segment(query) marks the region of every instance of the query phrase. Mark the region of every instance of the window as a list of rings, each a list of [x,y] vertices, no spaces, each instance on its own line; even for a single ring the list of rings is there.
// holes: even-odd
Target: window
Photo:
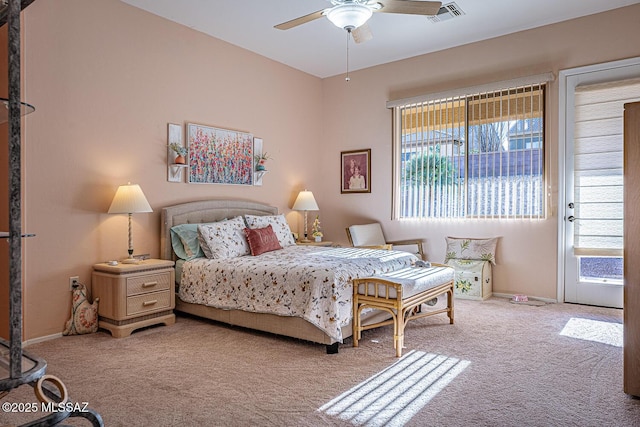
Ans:
[[[396,218],[480,218],[537,219],[545,216],[544,168],[544,123],[545,83],[548,78],[514,86],[504,82],[504,89],[478,90],[463,90],[456,94],[449,93],[387,103],[394,111],[394,213]]]

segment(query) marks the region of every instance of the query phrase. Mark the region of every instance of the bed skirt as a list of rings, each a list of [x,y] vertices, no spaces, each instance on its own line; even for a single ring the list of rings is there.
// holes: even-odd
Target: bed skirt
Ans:
[[[257,313],[240,310],[225,310],[203,305],[184,302],[176,295],[175,311],[181,312],[232,325],[295,338],[327,345],[333,345],[336,341],[314,325],[299,317],[288,317],[265,313]],[[363,324],[374,323],[390,316],[384,312],[378,310],[363,314]],[[348,325],[341,327],[344,338],[351,337],[353,332],[351,321]]]

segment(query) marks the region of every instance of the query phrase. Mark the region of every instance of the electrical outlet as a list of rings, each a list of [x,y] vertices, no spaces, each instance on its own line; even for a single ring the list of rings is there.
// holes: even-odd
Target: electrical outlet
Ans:
[[[69,279],[69,285],[70,291],[73,291],[74,289],[74,285],[77,285],[79,282],[79,276],[71,276]]]

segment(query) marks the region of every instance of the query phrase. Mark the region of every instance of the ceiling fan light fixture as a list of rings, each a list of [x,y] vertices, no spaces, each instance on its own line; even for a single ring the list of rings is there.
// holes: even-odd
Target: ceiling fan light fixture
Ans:
[[[342,29],[348,30],[352,30],[361,26],[374,14],[370,8],[361,4],[353,3],[351,4],[344,4],[335,6],[327,12],[327,17],[333,24]]]

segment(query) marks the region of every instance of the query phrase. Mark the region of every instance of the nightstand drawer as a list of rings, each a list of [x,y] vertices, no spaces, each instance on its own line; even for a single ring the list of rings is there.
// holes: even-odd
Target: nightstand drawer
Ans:
[[[127,305],[126,312],[127,316],[137,315],[142,313],[156,311],[162,309],[171,308],[171,293],[168,291],[150,293],[129,297],[127,298],[126,307]]]
[[[129,296],[165,290],[169,290],[170,286],[171,276],[170,272],[161,272],[163,273],[158,273],[126,278],[126,295]]]

